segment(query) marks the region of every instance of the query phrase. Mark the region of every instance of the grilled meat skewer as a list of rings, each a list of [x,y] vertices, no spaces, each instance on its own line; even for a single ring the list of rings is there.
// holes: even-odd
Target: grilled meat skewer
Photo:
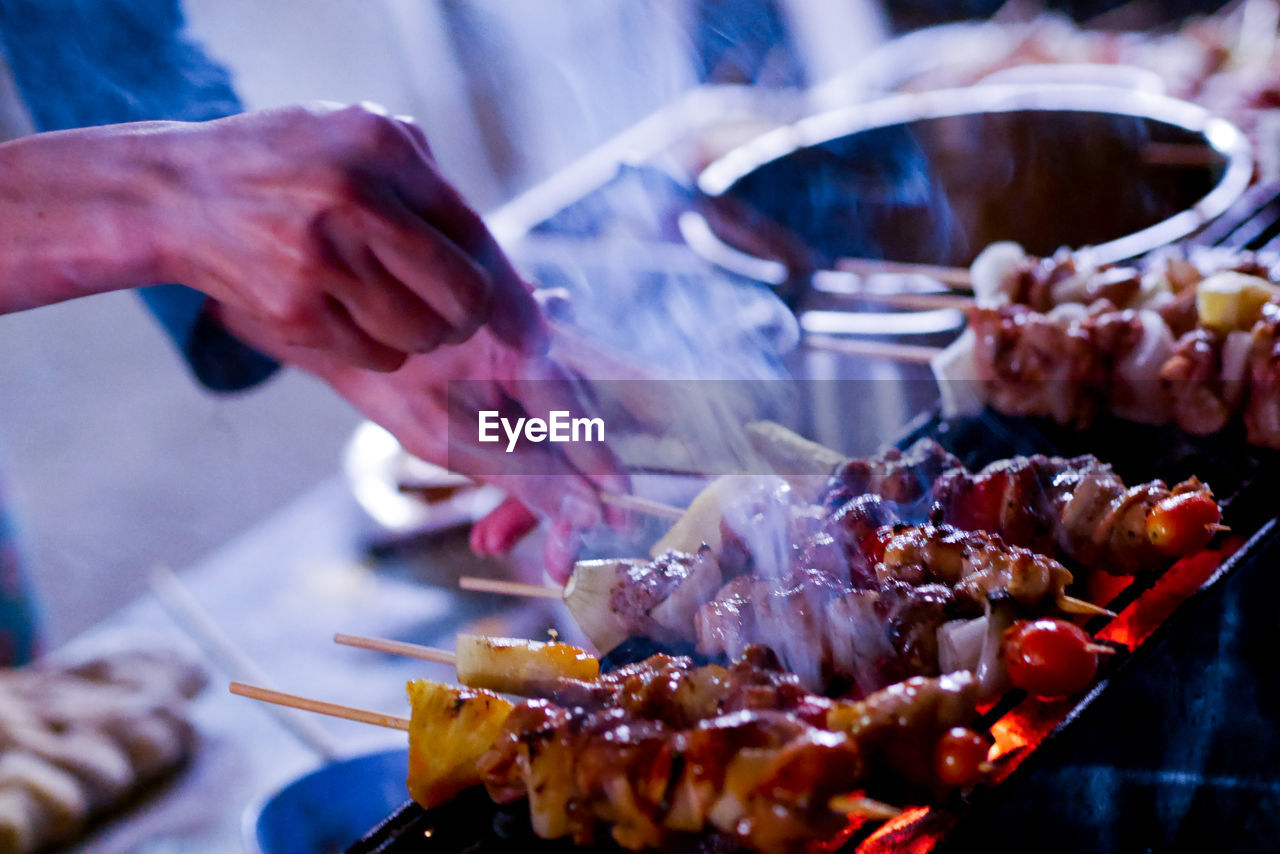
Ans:
[[[921,439],[905,451],[893,447],[869,459],[846,459],[832,472],[819,502],[836,513],[847,502],[869,494],[881,497],[903,522],[936,522],[967,530],[994,532],[1013,544],[1119,575],[1161,570],[1178,558],[1202,549],[1213,535],[1213,523],[1177,539],[1182,549],[1170,550],[1151,534],[1163,522],[1158,518],[1187,493],[1199,493],[1206,510],[1214,506],[1209,488],[1193,478],[1170,489],[1161,480],[1129,486],[1106,464],[1091,456],[1067,458],[1038,455],[1001,460],[973,473],[932,439]],[[747,427],[755,448],[769,461],[795,472],[799,455],[809,453],[813,464],[805,476],[830,463],[832,453],[774,424],[762,423]],[[727,543],[733,534],[719,531],[716,540]]]
[[[970,329],[933,362],[945,399],[968,405],[987,403],[1005,413],[1053,418],[1060,423],[1086,425],[1104,410],[1144,424],[1174,423],[1196,436],[1219,432],[1235,419],[1243,420],[1250,444],[1280,448],[1280,419],[1267,416],[1278,404],[1274,319],[1280,311],[1280,288],[1273,271],[1247,253],[1201,259],[1196,263],[1173,257],[1144,272],[1128,268],[1077,268],[1075,257],[1063,252],[1050,259],[1031,259],[1019,250],[999,243],[983,251],[988,261],[974,264],[977,304],[970,312]]]
[[[675,834],[718,832],[755,851],[796,851],[837,837],[849,820],[831,807],[832,797],[858,791],[878,778],[895,778],[935,786],[939,783],[928,761],[944,732],[975,718],[976,686],[971,676],[911,680],[860,702],[836,702],[804,693],[794,678],[755,653],[732,667],[693,667],[690,660],[658,656],[587,683],[567,681],[548,698],[511,705],[495,695],[424,682],[409,685],[414,711],[410,732],[410,791],[422,806],[434,807],[467,786],[483,784],[498,802],[528,800],[533,828],[543,838],[569,837],[584,844],[607,832],[626,849],[659,848]],[[923,745],[919,752],[895,749],[909,742]]]

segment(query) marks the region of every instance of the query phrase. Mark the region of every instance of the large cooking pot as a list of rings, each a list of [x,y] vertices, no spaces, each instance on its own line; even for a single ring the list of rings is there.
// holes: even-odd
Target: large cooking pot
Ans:
[[[988,85],[901,95],[817,115],[760,136],[713,162],[700,174],[701,210],[685,218],[684,234],[694,248],[728,269],[776,285],[836,269],[840,258],[865,258],[954,266],[966,266],[985,245],[998,240],[1015,240],[1035,254],[1050,254],[1060,246],[1089,247],[1099,264],[1131,258],[1184,238],[1224,211],[1249,184],[1253,165],[1248,141],[1234,126],[1195,105],[1150,92],[1095,85]]]
[[[806,344],[848,336],[877,342],[946,345],[963,323],[962,313],[949,309],[888,311],[866,291],[942,290],[942,286],[921,276],[862,277],[841,269],[841,259],[870,259],[964,267],[990,242],[1013,239],[1035,254],[1088,246],[1099,264],[1133,258],[1186,237],[1225,211],[1251,183],[1252,163],[1249,143],[1238,129],[1195,105],[1146,91],[1077,84],[994,85],[907,94],[816,115],[758,137],[711,163],[698,177],[699,207],[681,217],[681,230],[692,247],[724,268],[775,287],[798,315]],[[936,399],[937,390],[926,364],[843,356],[807,345],[791,357],[794,375],[810,380],[804,429],[826,443],[854,454],[868,450]]]

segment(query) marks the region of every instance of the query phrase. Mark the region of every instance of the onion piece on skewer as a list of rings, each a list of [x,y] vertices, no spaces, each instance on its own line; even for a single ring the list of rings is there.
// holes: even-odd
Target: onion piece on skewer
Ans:
[[[1253,342],[1251,332],[1237,330],[1229,333],[1224,342],[1221,355],[1221,372],[1226,399],[1234,405],[1242,398],[1247,380],[1246,373]]]
[[[977,303],[982,306],[997,306],[1009,302],[1012,297],[1010,290],[1013,272],[1029,259],[1025,251],[1018,243],[1006,241],[989,244],[973,261],[970,268],[971,281]]]
[[[939,388],[942,412],[945,417],[952,417],[980,412],[985,404],[982,385],[976,362],[976,336],[972,329],[966,329],[960,336],[930,360],[930,365]]]
[[[1010,688],[1007,671],[1003,657],[1003,647],[1005,631],[1015,623],[1015,615],[1010,601],[1006,599],[1001,601],[988,601],[984,603],[985,615],[983,619],[985,631],[978,664],[974,672],[978,685],[979,696],[986,698],[995,698],[1005,693]]]
[[[626,576],[628,567],[644,567],[647,562],[639,559],[578,561],[564,589],[564,600],[580,629],[598,650],[612,650],[632,635],[632,626],[624,614],[620,613],[613,601],[614,592],[621,578]]]
[[[609,651],[632,636],[644,636],[656,641],[680,643],[691,641],[695,614],[700,606],[713,597],[724,581],[720,566],[710,547],[704,544],[693,553],[667,552],[649,561],[626,559],[578,561],[564,590],[564,600],[579,627],[598,650]]]
[[[1144,309],[1135,313],[1140,332],[1140,340],[1116,361],[1113,369],[1111,401],[1112,409],[1119,417],[1139,423],[1158,425],[1167,423],[1171,416],[1169,399],[1160,380],[1161,370],[1174,354],[1176,343],[1173,335],[1160,313]]]
[[[980,664],[987,632],[988,620],[985,616],[968,620],[952,620],[942,624],[937,630],[938,640],[938,656],[940,671],[945,674],[961,671],[976,672]]]
[[[725,504],[735,500],[741,481],[741,476],[724,475],[713,480],[696,495],[683,514],[664,535],[649,549],[652,558],[670,551],[695,552],[704,544],[710,547],[714,553],[720,549],[720,522]]]

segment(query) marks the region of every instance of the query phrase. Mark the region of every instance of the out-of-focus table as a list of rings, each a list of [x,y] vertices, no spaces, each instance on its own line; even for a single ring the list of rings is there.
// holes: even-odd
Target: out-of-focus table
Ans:
[[[562,605],[544,600],[526,602],[458,591],[459,574],[501,574],[467,552],[465,535],[458,532],[382,549],[375,566],[368,553],[379,537],[355,502],[345,481],[335,477],[309,492],[179,576],[216,623],[272,678],[278,689],[397,714],[408,714],[404,682],[421,677],[453,679],[449,667],[334,645],[331,635],[341,631],[451,647],[456,631],[471,623],[533,637],[564,618]],[[99,827],[74,850],[87,854],[183,852],[187,854],[225,854],[243,850],[241,820],[251,803],[323,761],[255,702],[227,692],[228,675],[207,659],[153,596],[146,595],[56,653],[73,657],[122,646],[160,646],[181,649],[208,662],[210,685],[193,703],[193,717],[203,741],[191,766],[128,813]],[[403,733],[314,716],[343,755],[406,744]],[[538,544],[528,543],[516,558],[534,560]]]

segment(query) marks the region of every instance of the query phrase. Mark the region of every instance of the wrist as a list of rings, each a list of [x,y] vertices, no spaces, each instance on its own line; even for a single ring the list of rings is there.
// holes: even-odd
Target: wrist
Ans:
[[[39,134],[0,146],[0,313],[104,292],[164,282],[168,272],[161,249],[165,218],[162,208],[164,173],[138,125]]]
[[[116,268],[116,275],[128,281],[127,287],[149,284],[186,283],[187,271],[181,266],[181,238],[177,230],[183,213],[176,201],[180,196],[183,168],[173,159],[171,142],[179,125],[166,122],[149,122],[120,127],[109,164],[118,177],[108,176],[107,183],[114,197],[102,214],[109,219],[121,251],[111,262]]]

